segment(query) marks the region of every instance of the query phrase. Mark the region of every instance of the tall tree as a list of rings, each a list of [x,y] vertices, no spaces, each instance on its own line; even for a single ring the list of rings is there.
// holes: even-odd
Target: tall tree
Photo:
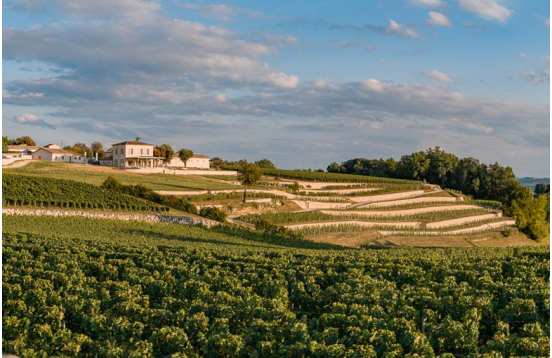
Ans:
[[[154,147],[154,156],[158,157],[162,157],[164,160],[166,162],[173,158],[174,154],[174,150],[172,148],[169,144],[161,144],[161,145]]]
[[[9,144],[15,145],[19,145],[24,144],[30,146],[36,146],[36,142],[29,136],[23,136],[9,141]]]
[[[7,136],[3,136],[2,139],[2,152],[7,152],[7,148],[9,141],[8,137]]]
[[[238,170],[238,180],[244,187],[243,199],[243,203],[247,202],[246,201],[247,190],[248,186],[255,185],[261,177],[262,173],[258,166],[252,163],[242,163]]]
[[[255,162],[255,166],[256,165],[260,168],[274,169],[276,168],[274,164],[269,160],[265,158]]]
[[[86,157],[92,157],[92,151],[86,144],[82,143],[76,143],[72,146],[67,146],[63,149],[68,150],[81,155],[86,155]]]
[[[181,160],[184,164],[185,167],[187,162],[194,154],[193,151],[189,149],[183,148],[178,151],[178,155]]]
[[[94,157],[95,153],[98,153],[98,159],[101,160],[104,158],[104,154],[105,152],[102,143],[96,141],[92,143],[91,144],[90,148],[92,152],[93,153],[91,153]]]
[[[210,159],[210,166],[211,168],[220,169],[225,163],[225,162],[222,158],[218,157],[215,157]]]

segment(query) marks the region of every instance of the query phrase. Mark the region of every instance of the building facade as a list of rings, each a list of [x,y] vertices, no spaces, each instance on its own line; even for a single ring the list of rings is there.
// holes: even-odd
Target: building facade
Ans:
[[[137,141],[124,141],[126,142],[117,143],[112,145],[112,166],[120,168],[148,168],[163,167],[163,158],[155,157],[153,153],[155,149],[153,145]]]
[[[206,169],[210,169],[210,164],[209,157],[204,155],[199,154],[195,154],[187,160],[185,164],[183,162],[178,156],[173,157],[170,161],[167,162],[167,167],[176,168],[181,168]]]
[[[32,160],[42,160],[62,162],[75,163],[86,163],[87,159],[85,156],[71,152],[61,149],[41,147],[32,153]]]

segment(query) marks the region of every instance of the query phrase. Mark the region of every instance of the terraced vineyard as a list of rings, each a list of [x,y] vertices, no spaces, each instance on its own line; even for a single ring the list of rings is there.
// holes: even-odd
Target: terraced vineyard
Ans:
[[[470,234],[503,234],[508,236],[514,223],[512,219],[502,216],[499,205],[490,201],[473,201],[459,193],[451,193],[436,186],[415,181],[332,173],[324,173],[308,171],[266,170],[261,182],[249,189],[249,203],[242,204],[243,188],[233,180],[182,177],[167,175],[156,175],[118,174],[124,181],[135,180],[163,195],[172,195],[187,199],[199,209],[211,206],[225,211],[231,222],[247,226],[262,221],[292,230],[310,240],[317,240],[328,234],[342,233],[352,236],[371,234],[370,239],[388,237],[431,237],[435,241],[443,237],[442,246],[447,246],[446,237]],[[11,171],[15,174],[29,173],[38,179],[42,169],[41,163],[33,163],[26,167]],[[95,175],[81,179],[87,182],[95,182],[100,175],[105,176],[101,168],[91,168],[85,170],[95,171]],[[67,174],[68,166],[52,166],[49,175],[58,175],[57,170]],[[152,179],[159,180],[157,176],[164,177],[167,181],[151,183]],[[68,177],[81,180],[78,173],[70,173]]]
[[[506,236],[510,234],[510,229],[515,223],[512,219],[505,217],[494,202],[477,202],[458,194],[452,195],[437,186],[409,181],[401,184],[393,180],[387,181],[383,178],[375,184],[347,182],[348,175],[333,174],[332,179],[340,178],[344,181],[338,184],[348,187],[336,190],[336,182],[325,182],[319,181],[306,181],[296,182],[302,187],[294,194],[285,197],[297,206],[298,210],[283,212],[268,212],[240,216],[238,220],[249,223],[267,222],[274,225],[278,225],[302,234],[307,238],[318,239],[326,234],[344,233],[348,234],[373,232],[377,237],[396,236],[426,236],[435,238],[469,234],[502,233]],[[280,179],[273,182],[275,186],[284,187],[294,182]],[[307,189],[313,183],[315,188]],[[479,203],[487,204],[482,207]],[[445,239],[442,246],[446,246]]]

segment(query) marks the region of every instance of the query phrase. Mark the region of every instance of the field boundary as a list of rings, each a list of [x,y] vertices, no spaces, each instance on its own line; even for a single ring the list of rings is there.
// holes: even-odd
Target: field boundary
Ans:
[[[136,213],[124,213],[81,210],[37,209],[39,208],[3,208],[2,212],[4,215],[17,216],[42,216],[65,217],[82,217],[96,219],[116,220],[127,221],[136,221],[152,223],[169,223],[185,225],[203,225],[207,227],[212,227],[220,224],[219,222],[205,218],[190,215],[184,216],[165,215]]]

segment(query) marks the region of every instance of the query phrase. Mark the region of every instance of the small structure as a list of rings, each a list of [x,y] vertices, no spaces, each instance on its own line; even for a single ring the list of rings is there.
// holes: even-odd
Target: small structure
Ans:
[[[123,168],[154,168],[163,166],[163,158],[153,156],[154,145],[145,143],[138,141],[124,141],[126,142],[117,143],[112,145],[112,162],[114,167]]]
[[[210,169],[210,164],[209,157],[205,155],[199,154],[195,154],[184,163],[178,156],[173,157],[170,161],[167,162],[167,167],[174,168],[181,168],[206,169]]]
[[[30,146],[23,144],[19,145],[8,145],[7,148],[7,153],[4,153],[13,156],[17,156],[30,155],[41,147],[37,146]]]
[[[61,149],[58,148],[42,147],[38,149],[32,153],[32,159],[37,160],[58,161],[72,163],[86,163],[87,159],[85,156]]]

